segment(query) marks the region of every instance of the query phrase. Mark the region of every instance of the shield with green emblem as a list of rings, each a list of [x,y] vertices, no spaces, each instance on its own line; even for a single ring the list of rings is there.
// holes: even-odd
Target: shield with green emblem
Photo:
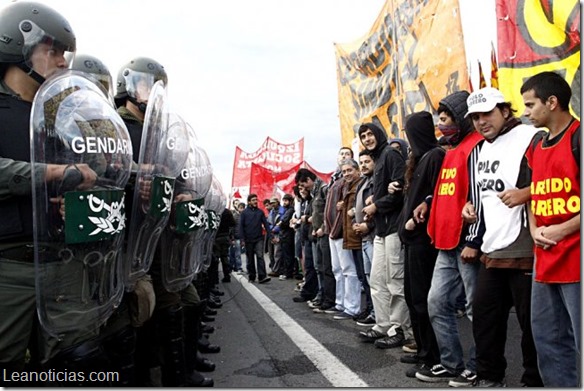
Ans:
[[[126,126],[104,94],[93,82],[78,72],[66,71],[53,76],[40,87],[33,102],[31,114],[31,155],[37,303],[37,308],[41,325],[51,335],[59,336],[76,330],[97,328],[107,320],[120,302],[124,291],[122,275],[122,252],[125,227],[124,188],[129,178],[132,159],[132,147]]]
[[[177,178],[188,156],[188,138],[185,127],[174,126],[166,104],[166,89],[163,81],[158,81],[153,86],[150,92],[145,117],[138,160],[138,166],[130,220],[128,226],[128,236],[124,277],[127,292],[133,290],[137,280],[144,276],[150,268],[162,233],[169,220],[174,200],[174,191]]]

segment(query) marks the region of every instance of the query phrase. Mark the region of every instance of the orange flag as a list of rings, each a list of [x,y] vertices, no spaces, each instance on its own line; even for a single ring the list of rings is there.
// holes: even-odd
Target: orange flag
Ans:
[[[480,89],[487,87],[485,78],[480,61],[478,61],[479,73],[480,80],[479,87]]]
[[[494,46],[493,42],[491,42],[492,46],[491,57],[491,87],[499,89],[498,78],[498,67],[496,55]]]

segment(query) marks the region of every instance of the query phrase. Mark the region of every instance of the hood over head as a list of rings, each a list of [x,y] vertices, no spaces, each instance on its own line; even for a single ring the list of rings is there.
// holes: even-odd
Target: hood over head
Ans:
[[[428,151],[438,146],[438,143],[435,134],[435,129],[432,115],[429,112],[424,111],[420,112],[414,113],[407,117],[405,125],[405,130],[415,160],[419,159]]]
[[[458,144],[465,136],[473,130],[473,125],[471,120],[465,116],[468,110],[467,99],[470,95],[468,91],[458,91],[451,94],[442,99],[439,103],[445,106],[452,114],[458,128],[458,134],[453,139],[457,140],[454,145]]]
[[[375,137],[377,142],[375,149],[371,151],[374,157],[377,157],[386,144],[387,140],[387,134],[382,128],[377,125],[373,123],[363,123],[358,130],[358,137],[360,138],[361,134],[367,130],[367,129],[371,130]]]
[[[403,139],[399,138],[393,138],[388,140],[388,144],[396,143],[400,144],[400,152],[405,161],[408,159],[408,151],[409,145],[407,141]]]

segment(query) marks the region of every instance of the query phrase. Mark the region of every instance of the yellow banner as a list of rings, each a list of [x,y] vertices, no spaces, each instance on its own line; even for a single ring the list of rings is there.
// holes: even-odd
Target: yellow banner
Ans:
[[[544,71],[554,71],[560,73],[571,86],[573,95],[570,105],[571,113],[580,118],[581,79],[580,74],[580,5],[578,0],[566,0],[550,2],[514,0],[497,0],[497,21],[499,64],[499,80],[500,90],[518,112],[520,116],[525,109],[520,91],[521,86],[527,78]]]
[[[387,0],[380,14],[367,35],[352,43],[335,44],[339,95],[339,110],[343,145],[352,146],[358,129],[363,122],[373,122],[383,127],[390,137],[403,137],[403,126],[406,115],[424,110],[435,114],[439,101],[453,92],[468,88],[468,76],[458,0],[421,0],[414,8],[408,0]]]

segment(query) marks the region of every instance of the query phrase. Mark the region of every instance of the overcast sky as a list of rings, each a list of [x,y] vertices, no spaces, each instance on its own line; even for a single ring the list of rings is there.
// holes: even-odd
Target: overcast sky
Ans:
[[[268,136],[283,143],[292,143],[304,136],[305,160],[320,172],[334,171],[336,154],[341,142],[334,43],[352,42],[367,34],[386,0],[165,0],[101,0],[92,2],[77,0],[42,0],[67,18],[76,34],[79,52],[94,55],[106,64],[115,78],[120,67],[136,56],[152,57],[164,66],[169,75],[168,95],[172,106],[196,131],[201,144],[208,154],[215,173],[229,196],[235,146],[252,153]],[[480,58],[486,73],[489,69],[490,42],[495,39],[495,0],[460,0],[468,61],[476,68],[476,58]],[[9,0],[0,0],[0,5],[7,5]]]

